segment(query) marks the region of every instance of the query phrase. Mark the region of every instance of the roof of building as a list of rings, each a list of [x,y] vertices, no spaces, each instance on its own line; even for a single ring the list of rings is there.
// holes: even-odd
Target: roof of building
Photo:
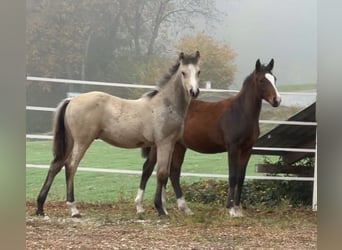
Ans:
[[[315,149],[316,145],[316,126],[314,125],[309,126],[280,124],[276,127],[259,138],[254,147],[266,147],[289,148],[296,148]],[[311,152],[291,152],[278,150],[276,151],[266,150],[262,150],[254,149],[252,154],[269,155],[276,155],[281,156],[285,162],[290,164],[302,159],[306,157],[313,157],[315,153]],[[316,122],[316,102],[306,108],[297,113],[289,118],[288,121],[295,121]]]

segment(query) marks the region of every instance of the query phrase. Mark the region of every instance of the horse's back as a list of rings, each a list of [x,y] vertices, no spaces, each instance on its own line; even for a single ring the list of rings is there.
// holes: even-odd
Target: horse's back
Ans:
[[[255,143],[258,136],[258,123],[249,123],[245,121],[246,114],[241,110],[238,96],[236,96],[217,102],[208,102],[196,100],[192,100],[190,105],[185,123],[183,137],[183,141],[186,146],[191,149],[203,153],[217,153],[229,151],[232,146],[239,146],[244,148],[248,148]]]
[[[87,142],[95,139],[100,138],[107,142],[116,146],[132,148],[144,143],[145,140],[141,134],[142,114],[141,108],[144,106],[144,99],[129,100],[107,94],[108,93],[94,91],[82,94],[71,99],[70,103],[66,111],[66,124],[70,132],[74,138]]]

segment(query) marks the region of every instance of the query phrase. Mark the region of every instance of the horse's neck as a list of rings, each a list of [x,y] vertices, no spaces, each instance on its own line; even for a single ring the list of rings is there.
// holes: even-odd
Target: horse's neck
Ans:
[[[166,94],[163,98],[164,100],[167,99],[171,101],[175,109],[179,115],[184,116],[188,108],[190,101],[190,97],[183,85],[180,74],[175,74],[170,80],[171,82],[164,86],[162,91]]]
[[[236,97],[240,100],[237,100],[241,103],[241,107],[244,113],[248,115],[248,117],[252,117],[255,122],[259,120],[260,113],[261,109],[262,100],[259,94],[256,89],[252,86],[245,85],[241,90],[238,96]]]

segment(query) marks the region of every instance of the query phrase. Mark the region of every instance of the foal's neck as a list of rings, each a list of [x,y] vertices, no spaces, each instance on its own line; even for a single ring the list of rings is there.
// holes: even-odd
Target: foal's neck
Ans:
[[[172,105],[174,106],[175,110],[179,115],[184,117],[187,111],[190,101],[190,96],[187,92],[186,88],[183,85],[180,73],[179,74],[175,74],[170,80],[171,81],[166,88],[170,88],[166,90],[168,94],[168,98],[172,99],[173,104]]]
[[[253,117],[254,119],[258,121],[259,119],[261,109],[262,99],[255,85],[252,81],[253,81],[253,72],[251,75],[247,77],[243,84],[243,86],[240,92],[238,97],[242,103],[242,106],[245,113],[249,115],[249,117]]]

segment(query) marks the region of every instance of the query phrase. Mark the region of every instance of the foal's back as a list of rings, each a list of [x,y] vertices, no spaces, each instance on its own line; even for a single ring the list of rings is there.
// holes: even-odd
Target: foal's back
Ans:
[[[66,125],[71,134],[74,139],[76,138],[80,141],[84,141],[84,143],[91,143],[92,140],[99,138],[115,146],[127,148],[134,148],[143,145],[150,145],[149,141],[152,136],[149,128],[147,129],[148,125],[144,121],[150,119],[142,114],[149,114],[148,96],[135,100],[130,100],[124,99],[101,92],[94,91],[77,96],[71,99],[66,111]]]

